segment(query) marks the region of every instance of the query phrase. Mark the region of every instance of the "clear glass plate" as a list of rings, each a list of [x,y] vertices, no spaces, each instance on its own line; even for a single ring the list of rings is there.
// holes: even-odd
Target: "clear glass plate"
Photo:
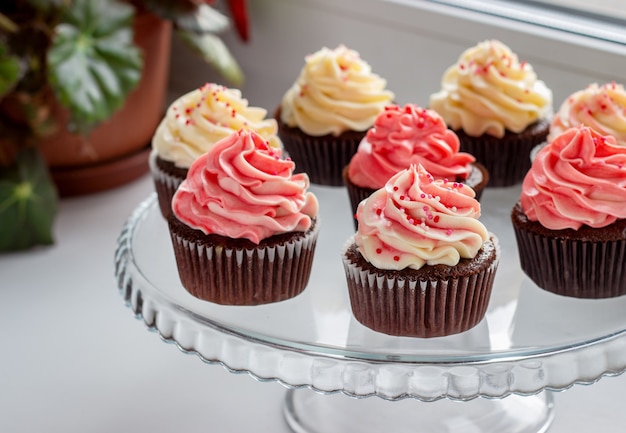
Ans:
[[[567,298],[543,291],[526,278],[520,268],[509,213],[519,194],[519,187],[487,189],[482,200],[483,222],[500,240],[502,256],[486,318],[476,327],[459,335],[429,339],[394,337],[375,332],[358,323],[351,314],[340,253],[343,243],[354,232],[346,189],[312,186],[320,201],[320,232],[311,280],[305,291],[295,298],[275,304],[250,307],[222,306],[199,300],[188,294],[180,284],[166,222],[161,216],[154,194],[140,204],[126,223],[118,240],[116,255],[116,276],[121,294],[134,313],[166,340],[175,342],[183,351],[195,353],[206,362],[223,364],[230,371],[245,372],[260,380],[275,380],[291,388],[308,388],[323,393],[339,392],[356,397],[377,396],[389,401],[410,397],[423,401],[435,401],[443,398],[467,401],[478,397],[501,398],[511,394],[530,395],[546,390],[563,390],[576,383],[591,383],[605,375],[618,374],[626,370],[626,297],[603,300],[586,300]]]

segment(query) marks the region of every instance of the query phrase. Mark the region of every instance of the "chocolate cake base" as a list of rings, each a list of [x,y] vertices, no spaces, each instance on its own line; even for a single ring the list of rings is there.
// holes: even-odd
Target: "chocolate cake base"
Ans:
[[[556,230],[547,229],[538,222],[529,220],[522,210],[521,206],[518,202],[512,209],[511,217],[517,243],[521,267],[527,276],[539,287],[550,292],[570,297],[595,299],[616,297],[626,294],[626,220],[619,220],[604,228],[595,228],[584,226],[577,230],[570,229]]]
[[[258,245],[246,239],[234,239],[214,234],[206,235],[202,231],[191,228],[177,219],[174,213],[169,213],[168,223],[180,279],[183,286],[194,297],[219,304],[228,305],[256,305],[277,302],[295,297],[305,289],[309,281],[319,229],[316,221],[308,231],[279,234],[263,240]]]
[[[173,162],[167,161],[161,158],[153,151],[149,158],[150,168],[157,196],[160,210],[165,219],[171,212],[171,200],[178,187],[186,177],[188,169],[177,167]]]
[[[444,336],[461,333],[474,327],[485,317],[499,260],[499,249],[496,238],[492,237],[489,241],[485,242],[474,259],[463,259],[455,266],[436,265],[432,266],[425,266],[418,270],[406,269],[399,271],[377,269],[363,258],[352,237],[346,244],[342,253],[352,311],[356,319],[368,328],[390,335],[427,338]]]
[[[501,187],[510,186],[521,183],[531,166],[531,152],[535,146],[545,142],[549,131],[549,120],[542,120],[529,125],[523,132],[515,133],[507,130],[503,138],[498,138],[485,134],[478,137],[469,136],[463,130],[454,130],[460,141],[460,151],[472,154],[479,163],[483,164],[489,173],[489,182],[487,187]]]
[[[275,114],[278,125],[278,135],[281,140],[286,151],[295,164],[295,173],[304,172],[308,174],[311,183],[329,186],[343,186],[342,170],[350,161],[367,131],[347,131],[337,136],[330,134],[322,136],[310,136],[298,128],[288,126],[280,119],[280,107]]]

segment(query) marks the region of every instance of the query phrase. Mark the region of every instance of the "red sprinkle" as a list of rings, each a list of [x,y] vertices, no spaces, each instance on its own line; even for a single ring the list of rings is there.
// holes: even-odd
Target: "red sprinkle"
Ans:
[[[438,215],[434,217],[434,222],[437,223],[439,221],[440,217]]]
[[[376,251],[377,254],[381,254],[382,253],[382,249],[381,248],[377,248]]]
[[[399,256],[395,256],[393,257],[394,261],[399,261],[400,259],[400,257]]]

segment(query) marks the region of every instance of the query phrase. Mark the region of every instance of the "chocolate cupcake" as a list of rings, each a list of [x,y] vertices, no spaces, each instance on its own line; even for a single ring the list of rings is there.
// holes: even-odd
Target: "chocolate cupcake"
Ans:
[[[150,167],[162,215],[166,217],[171,211],[171,200],[175,191],[185,178],[189,167],[193,161],[208,150],[217,142],[242,128],[254,130],[266,140],[271,147],[281,149],[282,145],[277,135],[277,125],[274,119],[266,118],[267,113],[265,109],[249,106],[247,100],[243,99],[240,91],[212,83],[208,83],[203,86],[184,95],[173,102],[168,109],[164,118],[156,129],[152,142],[153,151],[150,156]]]
[[[313,54],[307,56],[299,77],[287,91],[275,113],[275,117],[278,123],[278,134],[288,154],[296,163],[296,171],[308,173],[312,183],[331,186],[343,186],[342,171],[356,151],[361,140],[379,112],[394,99],[394,94],[386,89],[386,81],[372,72],[371,67],[361,58],[357,52],[341,45],[333,50],[325,47]]]
[[[346,242],[342,254],[352,312],[357,320],[368,328],[390,335],[428,338],[451,335],[469,330],[478,324],[486,313],[499,260],[498,240],[478,220],[481,205],[464,188],[448,188],[442,180],[436,180],[421,166],[412,166],[393,176],[382,189],[378,190],[360,204],[357,213],[359,223],[357,233]]]
[[[537,153],[532,166],[524,180],[519,202],[513,207],[511,215],[522,269],[530,279],[542,289],[560,295],[579,298],[609,298],[626,294],[626,275],[623,264],[626,257],[626,153],[626,147],[617,145],[614,137],[599,134],[589,127],[579,125],[558,135],[546,146]]]
[[[496,40],[489,40],[480,43],[462,53],[457,62],[446,70],[442,79],[441,90],[430,97],[430,107],[441,115],[448,126],[458,135],[462,150],[471,154],[487,169],[490,175],[489,187],[501,187],[519,184],[530,167],[530,156],[532,149],[546,141],[552,114],[552,93],[543,81],[539,80],[530,64],[519,61],[517,56],[507,46]]]
[[[186,178],[177,190],[172,200],[172,212],[167,218],[181,283],[188,292],[199,299],[226,305],[255,305],[281,301],[292,298],[304,290],[309,280],[319,228],[317,220],[318,203],[314,195],[307,191],[309,183],[306,174],[292,174],[294,163],[281,158],[281,150],[271,148],[263,138],[254,131],[241,130],[218,142],[206,153],[194,161]]]
[[[414,104],[407,104],[403,107],[390,104],[378,115],[372,128],[368,130],[357,151],[343,171],[343,177],[351,203],[353,216],[359,203],[378,189],[382,188],[390,177],[409,166],[421,164],[435,179],[445,180],[451,187],[456,183],[470,186],[474,191],[478,201],[489,179],[489,175],[485,167],[478,163],[472,155],[459,151],[459,141],[455,133],[447,128],[441,117],[432,110],[424,109]]]

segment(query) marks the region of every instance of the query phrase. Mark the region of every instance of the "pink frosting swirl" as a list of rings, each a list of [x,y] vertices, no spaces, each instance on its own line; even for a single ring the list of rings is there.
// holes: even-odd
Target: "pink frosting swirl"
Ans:
[[[349,165],[349,179],[358,186],[375,189],[381,188],[391,176],[413,164],[420,164],[434,177],[440,179],[448,178],[454,180],[458,178],[466,179],[471,170],[471,163],[476,160],[472,155],[459,151],[460,143],[455,133],[447,127],[441,116],[432,110],[422,108],[414,104],[408,104],[403,107],[391,105],[378,115],[372,128],[369,129]]]
[[[611,224],[617,220],[626,218],[626,148],[616,144],[615,137],[601,135],[589,127],[580,125],[569,129],[554,138],[551,143],[539,151],[534,160],[531,168],[524,179],[520,201],[522,210],[531,221],[539,221],[544,227],[556,230],[569,228],[578,230],[583,224],[594,228],[604,227]]]
[[[421,166],[412,165],[407,169],[399,172],[389,179],[385,186],[360,203],[357,211],[358,229],[355,239],[359,251],[366,260],[379,269],[401,269],[408,268],[419,269],[423,266],[441,264],[455,266],[461,258],[473,258],[488,238],[488,231],[478,219],[480,215],[480,205],[474,197],[474,190],[460,183],[436,180]]]
[[[294,162],[281,158],[281,150],[269,146],[266,140],[254,131],[241,130],[219,141],[206,153],[201,156],[191,165],[186,179],[178,189],[172,200],[173,212],[180,221],[207,234],[216,234],[232,238],[246,238],[257,244],[262,240],[276,234],[308,230],[318,211],[318,201],[312,193],[308,192],[309,180],[306,174],[293,174]]]

